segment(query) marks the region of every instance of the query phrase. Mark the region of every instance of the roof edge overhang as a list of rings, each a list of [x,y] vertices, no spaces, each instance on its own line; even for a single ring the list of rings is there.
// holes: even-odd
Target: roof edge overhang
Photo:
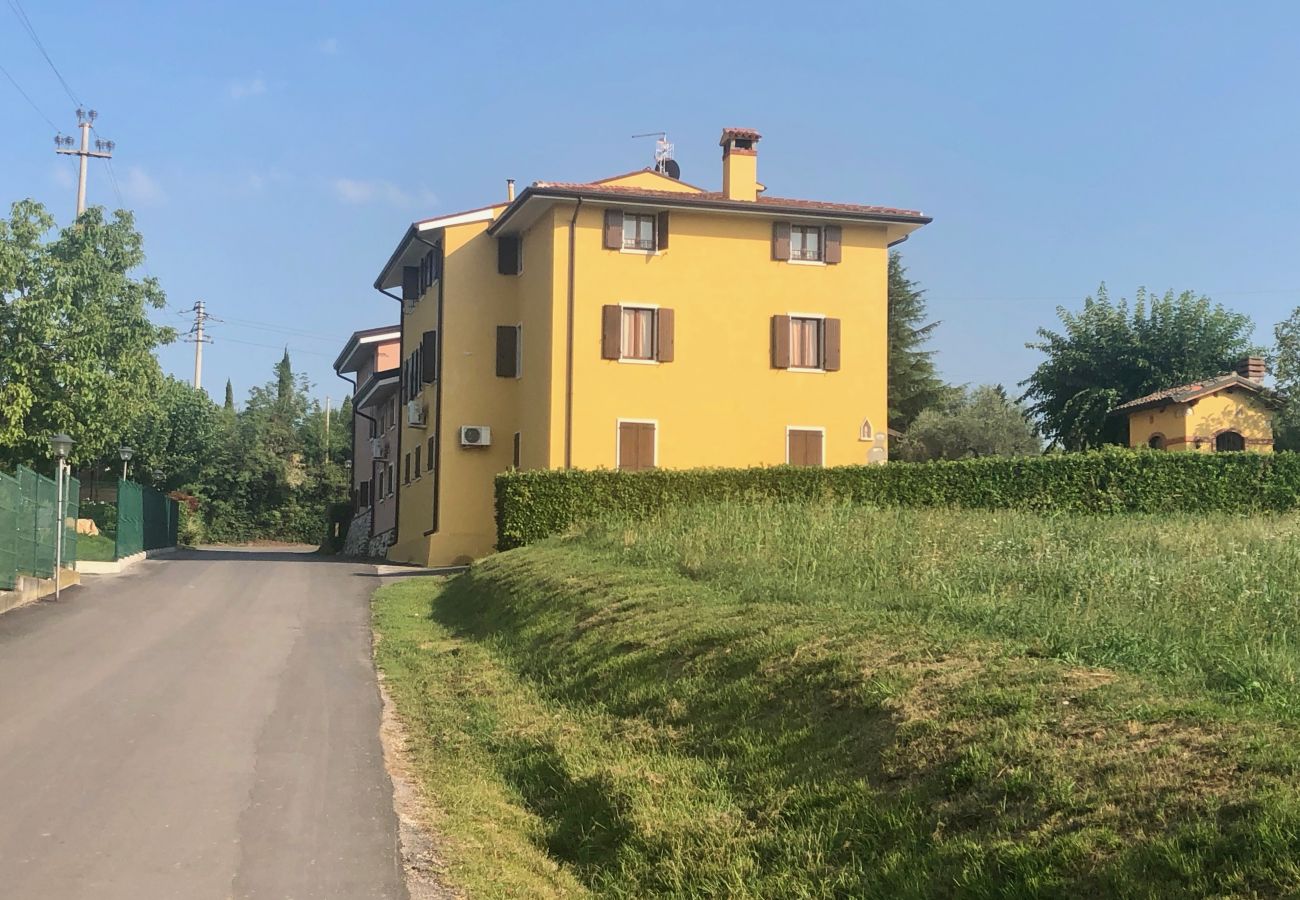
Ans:
[[[379,291],[399,286],[401,282],[399,271],[403,265],[410,264],[406,260],[413,246],[419,248],[414,257],[423,256],[425,243],[435,232],[448,227],[492,220],[504,204],[496,204],[491,206],[418,221],[411,223],[376,279],[373,286]]]
[[[359,409],[365,408],[392,395],[397,389],[400,379],[400,369],[395,368],[375,373],[363,384],[356,390],[353,402],[354,408]]]
[[[907,233],[933,221],[931,216],[883,213],[872,213],[754,203],[749,201],[720,199],[700,200],[696,194],[682,191],[680,199],[661,194],[647,195],[630,192],[621,195],[564,188],[528,186],[501,214],[487,230],[490,235],[517,233],[532,224],[511,226],[511,222],[532,200],[581,201],[607,206],[652,208],[658,210],[701,210],[757,216],[861,224],[900,225],[900,241]]]
[[[333,367],[336,373],[355,372],[360,368],[360,362],[355,358],[360,348],[373,344],[391,340],[400,340],[401,333],[400,326],[388,326],[380,328],[370,329],[354,332],[335,361]]]

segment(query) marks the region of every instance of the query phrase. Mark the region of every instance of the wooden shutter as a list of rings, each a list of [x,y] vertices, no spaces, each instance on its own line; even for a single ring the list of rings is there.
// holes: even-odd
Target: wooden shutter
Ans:
[[[828,318],[823,321],[823,338],[824,342],[823,355],[823,368],[827,371],[839,371],[841,363],[841,320],[834,318]]]
[[[504,275],[519,275],[521,268],[521,238],[516,236],[506,236],[498,239],[498,273]]]
[[[656,250],[662,250],[667,249],[669,245],[669,213],[665,211],[658,214],[656,229]]]
[[[792,429],[787,432],[787,460],[790,465],[797,466],[820,466],[822,462],[823,444],[823,432],[812,430],[798,430]]]
[[[824,228],[824,244],[823,261],[828,264],[837,264],[841,262],[842,254],[842,227],[830,225]]]
[[[404,266],[403,270],[402,289],[402,300],[409,302],[414,302],[418,300],[420,295],[420,268],[416,266]]]
[[[675,315],[673,309],[661,308],[656,312],[657,324],[657,359],[661,362],[673,362],[675,353]]]
[[[621,357],[621,308],[616,305],[604,305],[602,311],[602,358],[616,360]]]
[[[437,330],[430,330],[423,333],[421,342],[422,360],[421,380],[425,383],[433,383],[437,378]]]
[[[604,248],[609,249],[621,249],[623,245],[623,211],[610,209],[605,211],[604,218]]]
[[[789,222],[773,222],[772,259],[788,261],[791,257],[791,227]]]
[[[496,375],[500,377],[513,378],[518,376],[517,362],[519,330],[516,326],[498,326],[496,330]]]
[[[790,368],[790,317],[785,315],[772,316],[771,339],[771,363],[773,368],[786,369]]]
[[[655,468],[654,448],[655,440],[655,425],[651,423],[640,423],[624,422],[619,424],[619,439],[618,468],[627,471],[638,471]]]

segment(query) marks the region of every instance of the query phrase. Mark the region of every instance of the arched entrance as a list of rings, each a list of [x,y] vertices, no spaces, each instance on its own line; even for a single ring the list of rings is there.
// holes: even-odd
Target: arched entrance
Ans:
[[[1153,434],[1148,441],[1148,447],[1155,450],[1166,450],[1166,440],[1163,434]]]
[[[1240,433],[1233,431],[1224,431],[1216,436],[1214,448],[1216,452],[1242,452],[1246,449],[1244,437]]]

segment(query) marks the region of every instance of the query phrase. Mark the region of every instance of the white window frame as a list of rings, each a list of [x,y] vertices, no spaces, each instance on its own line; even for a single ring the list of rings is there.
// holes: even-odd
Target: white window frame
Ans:
[[[520,322],[513,325],[517,332],[516,343],[516,371],[515,380],[521,379],[523,374],[523,358],[522,335],[523,323]]]
[[[794,319],[810,319],[819,320],[818,331],[818,358],[821,365],[814,367],[791,366],[785,371],[805,373],[828,374],[825,368],[826,346],[825,323],[826,315],[821,313],[799,312],[787,312],[786,316],[791,320],[792,326]],[[793,333],[792,327],[790,353],[792,361],[794,356]]]
[[[651,222],[652,244],[650,248],[627,246],[625,235],[620,242],[620,252],[645,255],[655,255],[659,252],[658,213],[650,213],[629,212],[624,209],[624,236],[626,232],[626,223],[629,218],[649,218]]]
[[[651,424],[654,428],[654,442],[652,467],[659,468],[659,421],[655,419],[623,418],[616,418],[616,442],[614,466],[615,470],[622,471],[620,466],[621,454],[621,425],[626,424]]]
[[[658,358],[659,352],[659,315],[660,305],[648,303],[629,302],[619,304],[620,314],[620,334],[619,363],[638,365],[661,365]],[[653,312],[652,357],[648,359],[644,359],[624,356],[624,349],[622,343],[622,321],[623,313],[625,309],[648,310]]]
[[[804,264],[825,265],[825,226],[796,223],[791,223],[791,256],[789,261],[793,263]],[[814,230],[818,233],[818,255],[814,258],[795,257],[794,240],[795,229]]]
[[[800,425],[787,425],[785,429],[785,464],[790,465],[790,445],[789,440],[791,431],[799,431],[820,432],[822,437],[821,444],[821,457],[819,461],[819,466],[824,468],[826,465],[826,428],[822,426]]]

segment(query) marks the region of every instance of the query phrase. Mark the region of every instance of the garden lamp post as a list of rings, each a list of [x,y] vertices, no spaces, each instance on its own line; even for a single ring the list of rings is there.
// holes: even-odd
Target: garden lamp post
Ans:
[[[63,432],[49,437],[49,446],[56,460],[56,553],[54,572],[56,602],[59,598],[61,586],[62,554],[66,509],[66,498],[65,473],[68,469],[68,458],[75,441]]]
[[[134,454],[134,450],[130,447],[124,444],[118,450],[120,458],[123,464],[122,473],[122,480],[126,480],[127,476],[127,470],[128,464]]]

